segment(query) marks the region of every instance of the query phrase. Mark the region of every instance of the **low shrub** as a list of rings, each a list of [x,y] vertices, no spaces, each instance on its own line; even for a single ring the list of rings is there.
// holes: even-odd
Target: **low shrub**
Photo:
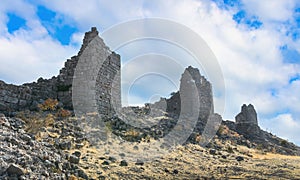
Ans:
[[[38,108],[43,111],[48,111],[48,110],[52,111],[56,110],[56,109],[58,105],[58,101],[55,99],[48,98],[48,99],[43,102],[43,103],[38,105]]]

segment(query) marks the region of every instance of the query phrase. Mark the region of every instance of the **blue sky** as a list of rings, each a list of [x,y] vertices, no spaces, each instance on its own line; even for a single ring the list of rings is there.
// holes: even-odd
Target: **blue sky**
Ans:
[[[300,145],[300,2],[296,0],[274,0],[270,1],[252,0],[197,0],[135,1],[119,0],[106,1],[92,0],[87,2],[76,0],[71,2],[64,0],[45,1],[19,0],[12,1],[2,0],[0,7],[0,78],[6,82],[19,84],[34,81],[41,76],[47,78],[57,75],[65,60],[76,54],[80,47],[84,33],[89,30],[91,26],[96,26],[101,33],[116,24],[135,19],[152,17],[167,19],[183,24],[197,33],[205,40],[216,56],[222,69],[226,88],[225,110],[221,111],[218,107],[219,99],[215,96],[216,111],[223,115],[224,119],[233,119],[240,110],[240,106],[244,103],[253,103],[258,112],[260,125],[269,131],[296,143]],[[192,60],[174,47],[164,43],[147,41],[142,44],[137,42],[119,49],[124,67],[123,77],[123,86],[128,89],[128,82],[132,80],[137,73],[137,66],[139,72],[145,70],[146,64],[152,68],[166,67],[165,62],[172,61],[171,54],[179,59],[178,64],[182,66],[192,64]],[[140,104],[154,99],[157,95],[167,96],[178,87],[178,81],[183,69],[176,65],[166,69],[168,76],[172,76],[173,82],[160,75],[152,75],[148,77],[138,79],[136,84],[132,86],[128,97],[131,104]],[[157,61],[153,59],[146,62],[137,57],[134,64],[126,65],[134,56],[145,53],[153,52],[168,55],[159,57],[166,60]]]

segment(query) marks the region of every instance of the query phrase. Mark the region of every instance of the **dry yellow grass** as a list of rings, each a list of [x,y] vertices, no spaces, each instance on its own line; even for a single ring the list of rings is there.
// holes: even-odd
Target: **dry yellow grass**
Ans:
[[[261,160],[268,159],[279,159],[283,160],[286,159],[295,160],[299,160],[300,162],[300,156],[294,156],[284,155],[271,153],[267,153],[263,154],[258,152],[254,152],[252,153],[253,157],[253,158],[258,159],[263,159]]]
[[[88,161],[80,161],[79,165],[91,178],[98,179],[100,170],[102,176],[106,177],[108,179],[191,179],[204,178],[227,179],[300,179],[300,157],[279,155],[270,153],[262,154],[256,150],[241,146],[236,146],[237,150],[233,153],[229,153],[225,151],[220,151],[221,154],[226,156],[227,159],[221,158],[221,155],[210,155],[207,149],[197,145],[178,146],[176,150],[159,158],[154,159],[151,161],[146,161],[143,166],[138,166],[132,161],[128,161],[128,166],[119,166],[120,160],[119,158],[116,163],[110,162],[109,166],[101,164],[106,160],[107,162],[110,155],[116,157],[115,155],[105,153],[105,149],[98,149],[87,144],[86,146],[81,149],[82,157],[88,157]],[[246,159],[240,162],[236,161],[236,156],[242,156]],[[134,151],[131,146],[126,148],[129,150]],[[246,155],[247,154],[252,154],[253,158]],[[117,148],[113,144],[111,149]]]

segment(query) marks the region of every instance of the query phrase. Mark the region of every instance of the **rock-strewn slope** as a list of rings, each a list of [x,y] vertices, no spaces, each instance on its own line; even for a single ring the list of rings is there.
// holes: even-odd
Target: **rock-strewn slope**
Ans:
[[[76,118],[72,117],[63,118],[52,112],[46,112],[36,113],[29,112],[25,113],[20,113],[18,117],[10,118],[0,115],[0,179],[118,179],[233,179],[235,178],[240,179],[244,178],[253,179],[300,179],[300,157],[275,154],[276,152],[288,154],[286,151],[277,151],[283,148],[272,149],[272,144],[263,144],[265,147],[259,144],[246,138],[230,128],[234,124],[227,122],[223,122],[223,124],[214,138],[206,147],[202,147],[196,144],[187,144],[183,146],[178,146],[174,151],[159,158],[156,158],[151,161],[142,161],[143,157],[134,161],[129,161],[123,158],[122,154],[116,155],[110,152],[118,148],[118,144],[114,142],[108,142],[110,145],[109,149],[101,150],[101,148],[90,145],[80,127]],[[138,144],[156,141],[153,137],[139,142],[133,143],[131,147],[127,147],[134,151],[141,151]]]
[[[0,115],[0,179],[9,179],[13,178],[22,179],[68,179],[72,174],[78,177],[87,178],[87,176],[78,166],[80,156],[79,153],[73,155],[68,153],[69,149],[81,148],[83,145],[81,144],[84,140],[79,128],[76,128],[76,122],[71,120],[59,121],[52,120],[50,115],[41,121],[45,124],[39,127],[40,126],[29,127],[31,123],[29,122],[25,122],[19,118],[8,118],[1,114]],[[34,133],[30,133],[29,130],[34,130]],[[38,123],[37,121],[33,123]]]

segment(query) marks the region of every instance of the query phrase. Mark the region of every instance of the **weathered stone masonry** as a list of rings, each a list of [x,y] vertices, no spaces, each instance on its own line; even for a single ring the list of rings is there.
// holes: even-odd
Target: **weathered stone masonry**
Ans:
[[[58,99],[62,107],[69,109],[73,109],[72,94],[73,78],[79,62],[83,63],[83,69],[79,69],[79,72],[87,72],[87,78],[78,83],[86,83],[87,88],[82,92],[91,93],[95,93],[88,99],[83,99],[87,96],[78,97],[82,108],[87,107],[85,103],[89,103],[93,101],[93,111],[96,111],[103,115],[113,116],[115,107],[121,107],[120,66],[120,55],[110,51],[99,36],[96,28],[92,28],[91,31],[86,33],[80,50],[77,55],[72,57],[66,61],[64,66],[60,71],[58,76],[47,79],[39,78],[36,82],[24,84],[20,86],[13,85],[0,81],[0,113],[12,115],[15,112],[22,110],[36,110],[38,104],[49,98]],[[204,130],[205,125],[209,118],[216,119],[218,123],[221,118],[214,113],[212,87],[210,83],[200,74],[199,70],[190,66],[184,72],[181,79],[179,92],[175,93],[171,98],[167,99],[162,98],[167,104],[167,112],[173,117],[178,117],[181,112],[181,100],[180,93],[184,88],[188,87],[190,82],[194,82],[197,88],[200,105],[199,119],[195,127],[194,132],[200,132]],[[260,130],[257,121],[257,116],[253,106],[251,105],[248,106],[244,105],[240,114],[236,116],[236,128],[239,133],[250,136],[257,135]],[[95,69],[94,66],[100,64],[99,69]],[[187,98],[193,99],[193,97],[181,97],[186,99]],[[93,87],[89,87],[92,83]],[[96,78],[94,78],[96,72]],[[160,102],[155,103],[159,104]]]
[[[20,86],[13,85],[0,81],[0,112],[6,114],[12,115],[14,112],[24,110],[36,110],[38,104],[49,98],[58,99],[62,107],[69,109],[73,109],[72,102],[72,85],[74,72],[80,57],[85,49],[88,45],[95,37],[99,38],[97,29],[93,27],[90,32],[85,33],[85,35],[82,46],[78,54],[72,57],[66,61],[64,67],[60,70],[59,75],[50,79],[46,79],[40,78],[36,82],[30,83],[26,83]],[[108,80],[103,75],[109,74],[113,74],[120,70],[120,56],[116,54],[111,52],[105,65],[106,67],[101,69],[99,75],[103,77],[97,82]],[[106,94],[110,91],[110,86],[105,83],[105,87],[99,84],[105,94],[101,96],[104,98],[99,102],[107,102],[109,95]],[[102,110],[108,113],[110,106],[106,103],[99,103],[106,107]]]
[[[253,105],[251,104],[248,105],[248,107],[245,103],[241,108],[241,112],[235,117],[236,123],[236,129],[238,133],[245,135],[243,136],[250,137],[259,136],[260,131],[260,127],[259,127],[257,118],[257,114],[255,110]]]

